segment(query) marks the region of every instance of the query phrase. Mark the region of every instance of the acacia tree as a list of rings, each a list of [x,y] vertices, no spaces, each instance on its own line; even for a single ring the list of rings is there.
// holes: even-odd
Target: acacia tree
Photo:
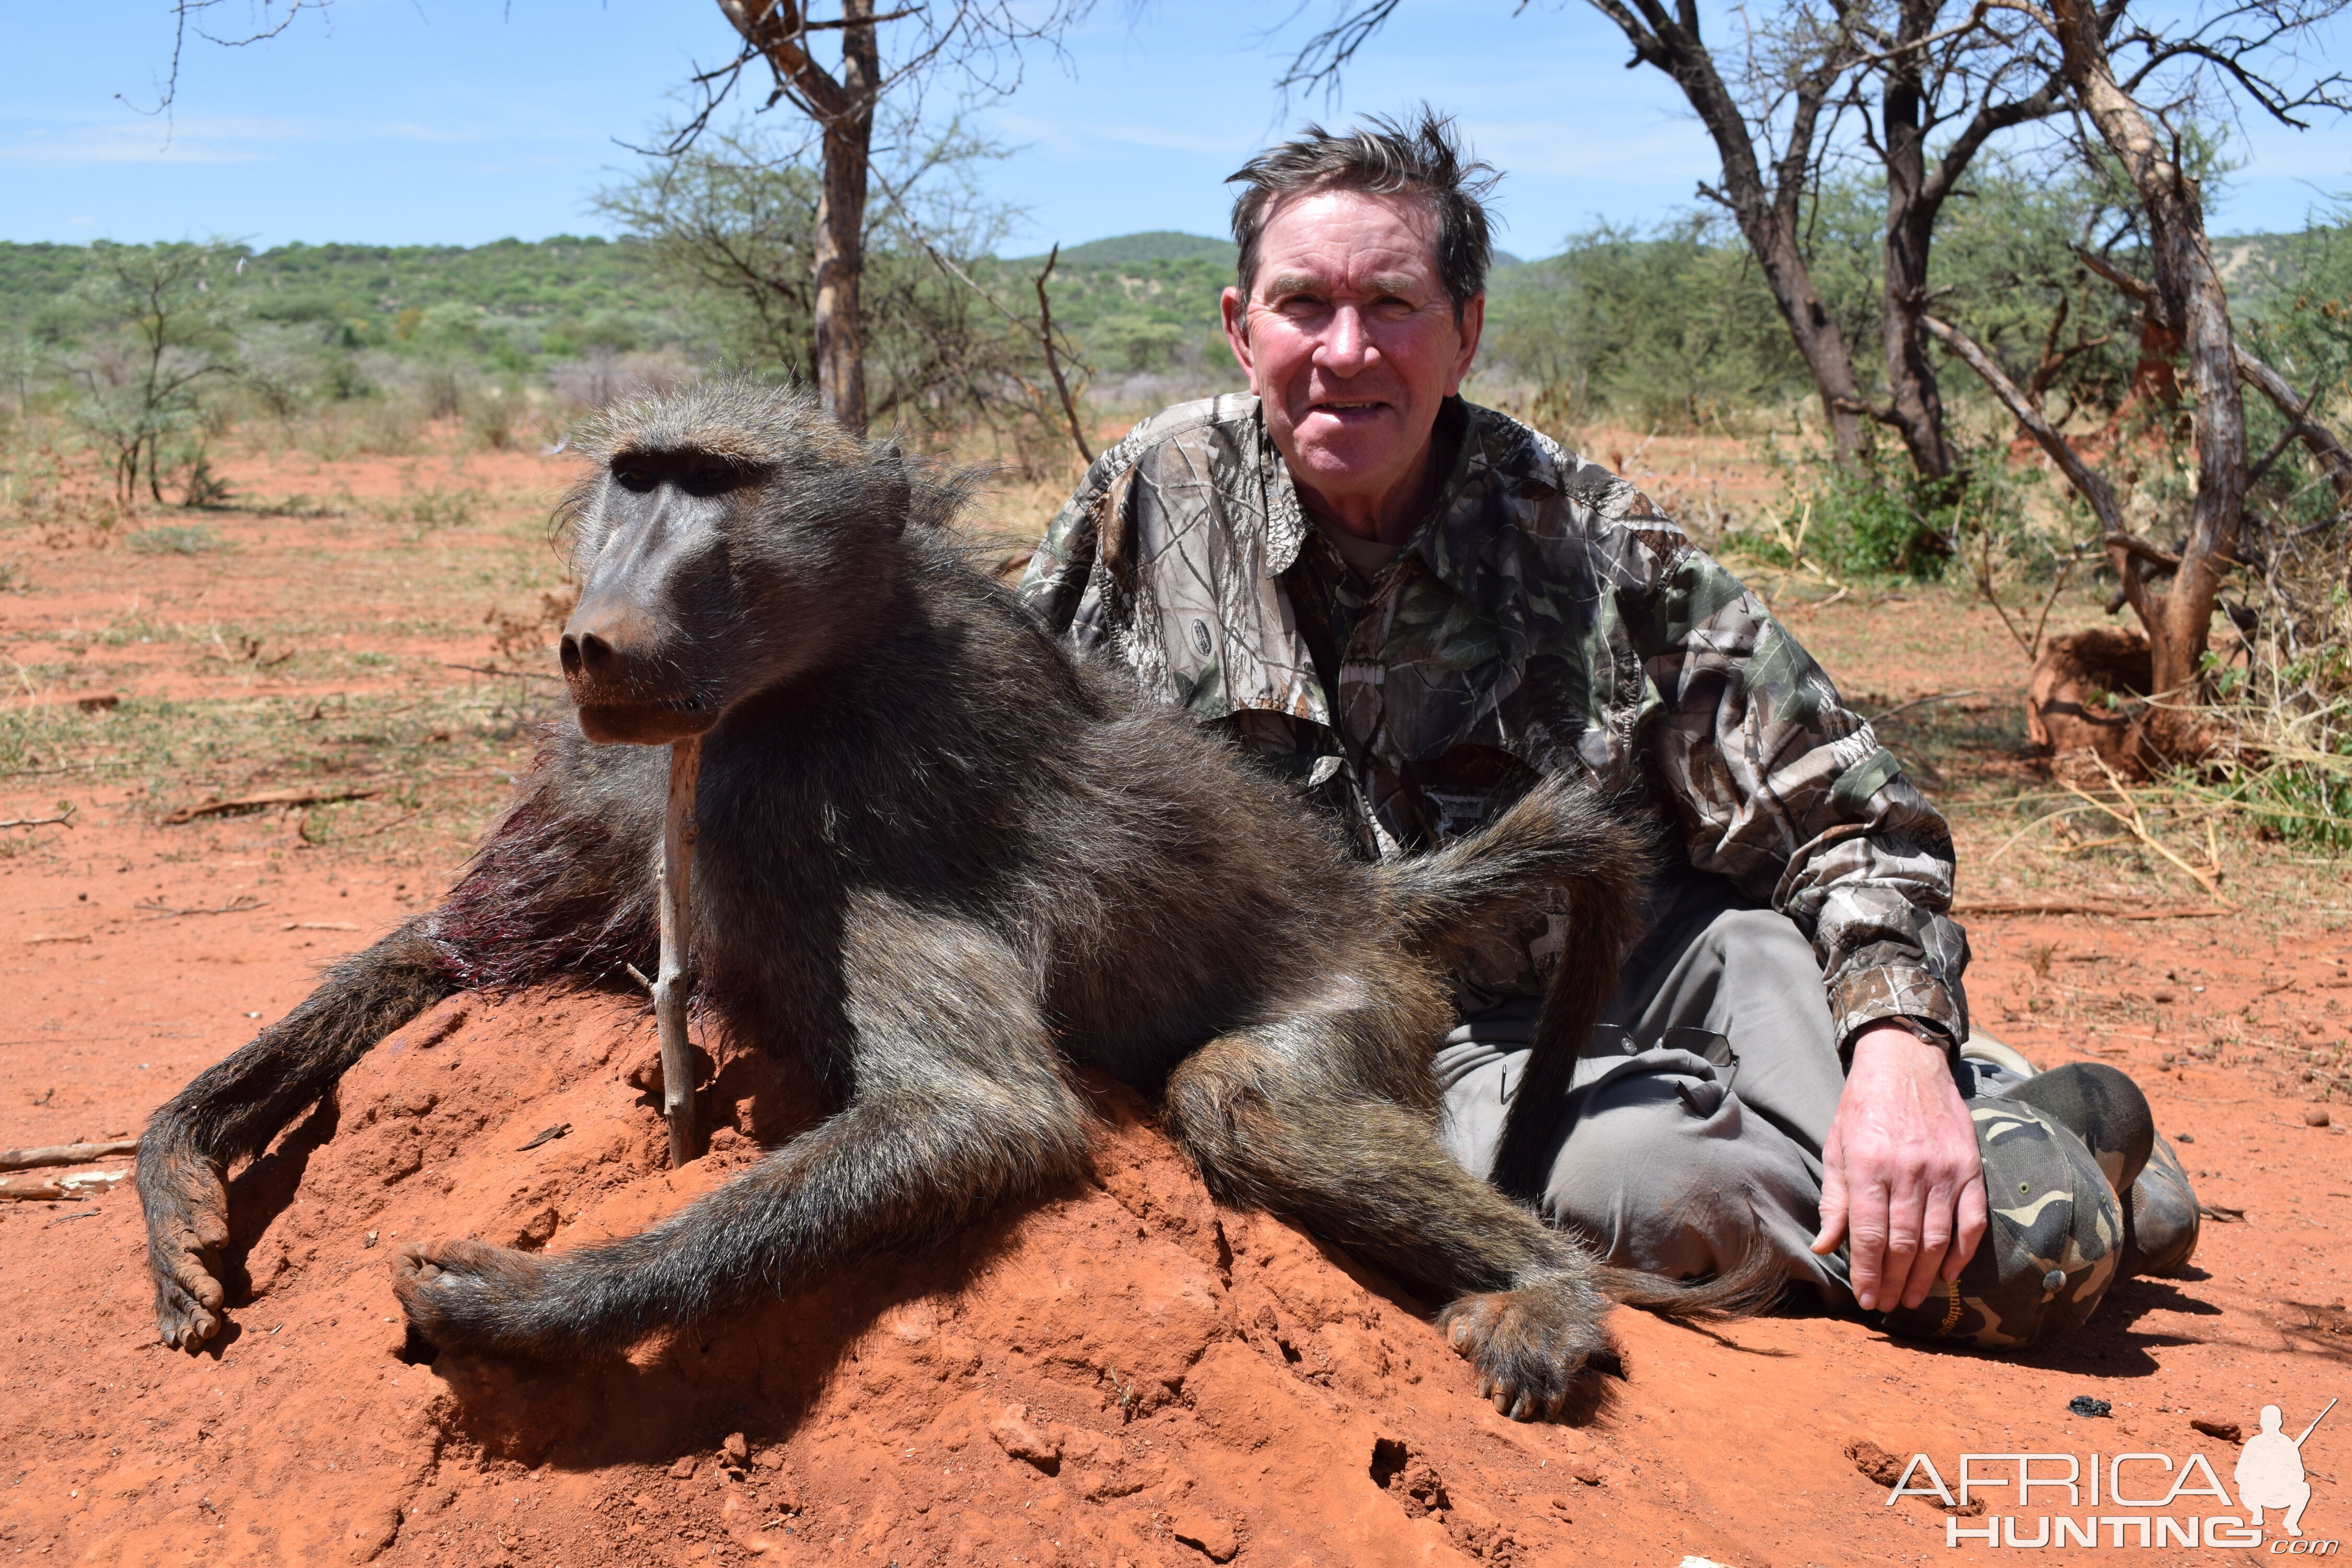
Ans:
[[[154,501],[161,505],[164,447],[196,422],[198,389],[209,379],[232,374],[233,339],[227,329],[226,310],[209,289],[208,274],[215,247],[185,243],[145,247],[105,246],[100,252],[101,266],[88,286],[91,302],[110,319],[113,334],[72,362],[68,372],[80,389],[75,417],[109,457],[119,502],[129,507],[142,479]]]
[[[2343,109],[2344,77],[2332,75],[2295,92],[2263,68],[2284,57],[2315,24],[2342,10],[2347,0],[2246,0],[2185,36],[2125,23],[2124,1],[1998,0],[2002,8],[2028,17],[2057,47],[2068,89],[2089,140],[2116,161],[2138,201],[2152,280],[2146,281],[2087,250],[2083,259],[2140,302],[2149,327],[2142,341],[2177,346],[2185,363],[2198,479],[2178,552],[2130,531],[2110,481],[1965,332],[1930,316],[1922,324],[1972,367],[2060,468],[2095,514],[2104,546],[2150,644],[2153,702],[2142,727],[2159,753],[2182,761],[2200,756],[2211,742],[2191,705],[2200,697],[2210,624],[2225,573],[2238,563],[2249,473],[2242,377],[2273,401],[2326,469],[2352,486],[2352,462],[2285,381],[2238,343],[2226,291],[2206,230],[2201,188],[2182,160],[2182,137],[2165,124],[2191,113],[2211,92],[2211,72],[2292,124],[2294,110],[2314,106]],[[2152,86],[2170,88],[2170,100],[2151,108],[2140,95]],[[2136,51],[2134,69],[2118,72],[2117,54]],[[2167,84],[2167,66],[2186,68]]]
[[[1854,26],[1863,0],[1832,0],[1824,12],[1801,4],[1791,10],[1788,28],[1771,38],[1751,33],[1747,71],[1741,79],[1726,79],[1705,38],[1696,0],[1679,0],[1673,10],[1658,0],[1590,0],[1624,34],[1635,58],[1672,77],[1711,138],[1722,164],[1719,184],[1700,186],[1699,194],[1730,212],[1818,388],[1836,453],[1848,460],[1865,444],[1862,420],[1867,412],[1846,340],[1813,280],[1803,235],[1806,201],[1819,170],[1822,148],[1848,74],[1872,52]],[[1396,12],[1403,0],[1343,0],[1340,16],[1300,48],[1279,84],[1285,88],[1335,87],[1344,68]]]
[[[1707,42],[1696,0],[1591,0],[1626,37],[1637,64],[1648,64],[1671,77],[1714,143],[1722,171],[1697,193],[1731,214],[1815,383],[1840,461],[1850,459],[1866,442],[1865,419],[1895,428],[1921,475],[1942,480],[1957,468],[1920,318],[1927,303],[1930,251],[1937,218],[1974,160],[2000,132],[2048,116],[2063,104],[2063,81],[2053,62],[2024,59],[1987,19],[1983,0],[1790,0],[1775,11],[1739,14],[1745,27],[1730,77]],[[1866,399],[1843,327],[1825,306],[1808,243],[1811,202],[1839,148],[1840,121],[1849,114],[1885,179],[1882,334],[1887,400]],[[1282,85],[1328,85],[1401,5],[1402,0],[1345,0],[1341,16],[1298,51]],[[1956,132],[1931,150],[1935,132],[1956,125]]]
[[[866,418],[866,341],[861,290],[865,269],[866,214],[873,175],[873,136],[877,109],[893,91],[916,100],[944,73],[965,93],[1002,94],[1017,84],[1023,47],[1054,42],[1090,7],[1090,0],[1050,0],[1037,7],[1005,0],[931,0],[877,12],[873,0],[840,0],[838,16],[818,18],[800,0],[717,0],[741,45],[734,59],[695,79],[706,92],[701,110],[664,150],[675,155],[688,151],[750,64],[765,62],[774,87],[763,108],[787,101],[810,121],[820,147],[812,313],[814,380],[825,412],[853,428],[863,428]],[[837,69],[827,69],[814,52],[816,38],[838,33],[842,54]]]
[[[873,138],[877,110],[895,93],[901,121],[917,122],[923,95],[934,86],[950,86],[962,97],[1005,95],[1018,85],[1024,47],[1037,43],[1051,47],[1092,7],[1089,0],[913,0],[878,11],[873,0],[838,0],[838,15],[818,16],[803,0],[719,0],[719,8],[737,37],[738,50],[730,61],[692,79],[703,94],[699,109],[658,152],[672,158],[688,153],[751,64],[765,62],[774,83],[762,110],[788,101],[808,120],[821,148],[814,254],[812,370],[824,411],[855,430],[866,421],[866,337],[861,300],[866,206],[873,177]],[[226,47],[256,43],[283,33],[303,11],[329,9],[333,0],[247,0],[247,26],[231,34],[209,30],[209,14],[225,0],[171,0],[175,32],[168,70],[160,86],[155,113],[168,113],[173,103],[184,47],[191,36]],[[830,69],[818,58],[817,39],[840,37],[840,64]]]

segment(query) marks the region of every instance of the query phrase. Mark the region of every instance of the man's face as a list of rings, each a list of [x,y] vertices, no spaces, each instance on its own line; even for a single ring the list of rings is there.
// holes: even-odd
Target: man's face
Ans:
[[[1224,290],[1223,311],[1228,340],[1263,404],[1268,428],[1298,484],[1350,531],[1371,532],[1368,521],[1393,533],[1417,497],[1441,401],[1456,393],[1475,354],[1483,321],[1483,295],[1468,301],[1459,321],[1441,283],[1435,258],[1435,222],[1427,202],[1410,194],[1383,196],[1339,190],[1286,197],[1276,203],[1261,232],[1256,274],[1246,301],[1236,288]]]

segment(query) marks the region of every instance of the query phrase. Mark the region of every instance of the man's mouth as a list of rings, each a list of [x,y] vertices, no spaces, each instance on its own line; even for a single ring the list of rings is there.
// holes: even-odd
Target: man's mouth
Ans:
[[[1387,407],[1385,401],[1376,400],[1365,400],[1347,401],[1328,400],[1318,402],[1311,405],[1313,411],[1341,414],[1376,410]]]

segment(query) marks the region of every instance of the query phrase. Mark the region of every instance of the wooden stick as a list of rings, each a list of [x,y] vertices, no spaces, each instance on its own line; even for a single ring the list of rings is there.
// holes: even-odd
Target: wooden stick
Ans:
[[[39,1201],[58,1201],[108,1191],[123,1181],[131,1173],[128,1169],[97,1172],[61,1175],[0,1175],[0,1200]]]
[[[135,1154],[139,1146],[137,1138],[63,1145],[0,1150],[0,1172],[81,1164]]]
[[[659,1034],[664,1079],[664,1114],[668,1123],[671,1167],[678,1170],[694,1157],[694,1068],[686,1024],[688,952],[690,927],[690,877],[693,848],[699,831],[696,813],[700,743],[698,735],[672,743],[659,889],[659,963],[652,991]]]

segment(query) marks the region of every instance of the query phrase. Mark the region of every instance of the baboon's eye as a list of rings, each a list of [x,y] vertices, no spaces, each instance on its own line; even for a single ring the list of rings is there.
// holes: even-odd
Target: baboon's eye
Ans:
[[[647,493],[655,488],[656,480],[650,469],[639,464],[625,463],[615,467],[613,471],[614,479],[624,488],[635,493]]]
[[[739,483],[740,476],[734,467],[719,459],[705,458],[697,459],[688,466],[681,482],[689,494],[698,497],[715,496],[732,489]]]

